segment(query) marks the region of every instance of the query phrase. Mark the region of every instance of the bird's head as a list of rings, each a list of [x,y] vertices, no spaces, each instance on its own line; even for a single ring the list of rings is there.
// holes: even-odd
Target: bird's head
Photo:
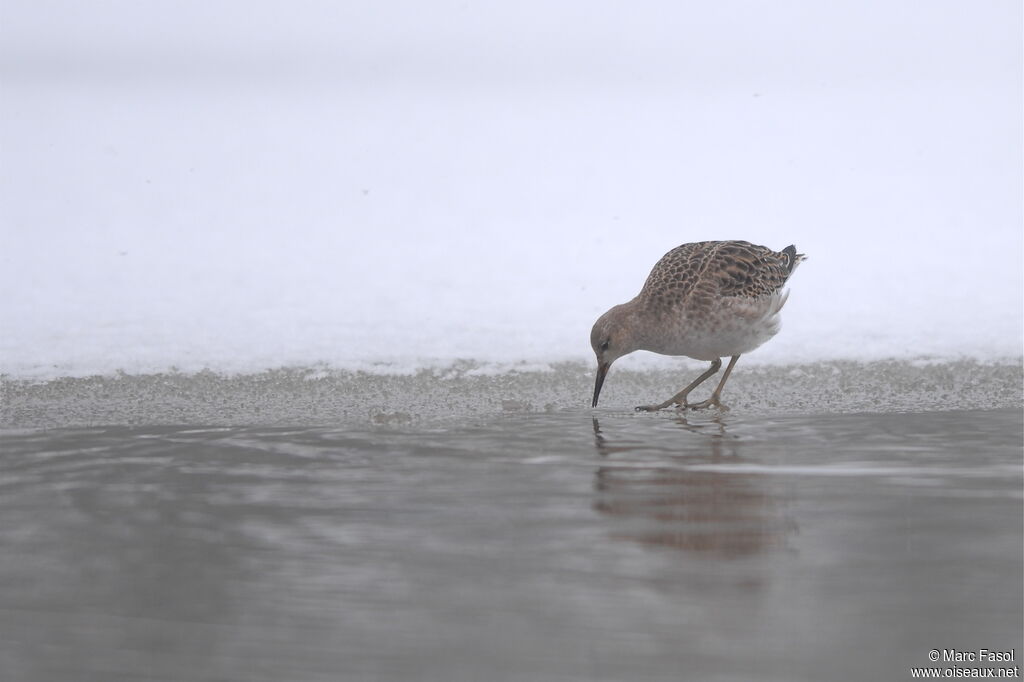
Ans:
[[[591,334],[591,344],[596,356],[598,365],[592,407],[596,407],[604,380],[612,363],[620,357],[639,349],[632,324],[632,310],[629,304],[623,304],[612,308],[602,315],[593,326]]]

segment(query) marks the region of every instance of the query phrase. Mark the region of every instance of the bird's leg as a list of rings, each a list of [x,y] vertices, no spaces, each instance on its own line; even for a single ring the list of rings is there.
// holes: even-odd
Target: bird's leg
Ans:
[[[688,407],[686,400],[687,395],[695,388],[717,372],[721,366],[721,359],[717,358],[711,362],[710,368],[702,374],[685,388],[675,395],[662,403],[654,405],[639,406],[635,408],[638,411],[657,411],[675,404],[683,408]]]
[[[720,394],[732,370],[740,356],[735,354],[731,359],[718,385],[712,394],[709,399],[696,403],[692,405],[688,405],[689,409],[702,409],[713,406],[717,407],[722,410],[728,410],[729,408],[720,402]]]

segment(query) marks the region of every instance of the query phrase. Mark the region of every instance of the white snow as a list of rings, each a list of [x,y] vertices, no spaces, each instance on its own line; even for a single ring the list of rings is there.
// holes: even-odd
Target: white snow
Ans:
[[[792,242],[810,257],[793,276],[781,334],[744,361],[775,364],[838,358],[1020,358],[1022,351],[1022,23],[1019,3],[735,2],[678,7],[672,3],[296,3],[285,17],[280,3],[175,3],[173,15],[158,15],[152,5],[118,0],[99,6],[37,2],[5,7],[0,66],[0,374],[39,378],[114,372],[199,371],[247,372],[286,365],[406,371],[468,358],[499,369],[590,358],[589,327],[602,311],[635,295],[656,259],[683,241],[739,238],[781,249]],[[640,366],[660,361],[639,353],[619,362]]]

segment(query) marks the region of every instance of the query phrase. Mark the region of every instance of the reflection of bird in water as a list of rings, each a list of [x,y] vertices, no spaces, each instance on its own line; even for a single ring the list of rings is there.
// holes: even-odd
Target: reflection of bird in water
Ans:
[[[689,449],[677,454],[661,454],[659,460],[665,463],[647,466],[604,464],[596,472],[595,489],[599,496],[594,506],[597,511],[619,518],[645,522],[643,527],[615,533],[615,537],[641,543],[662,546],[724,558],[734,558],[785,548],[787,536],[795,530],[794,523],[782,515],[780,501],[773,489],[773,481],[766,475],[689,469],[687,465],[734,462],[741,442],[727,434],[723,424],[697,425],[679,421],[686,430],[702,435],[701,445],[693,449],[694,441],[688,441]],[[645,449],[644,444],[609,440],[601,431],[598,420],[594,419],[595,444],[600,455],[607,457]]]
[[[596,407],[604,380],[612,363],[621,356],[640,350],[710,361],[711,367],[682,390],[662,403],[637,407],[638,410],[655,411],[675,404],[682,408],[700,409],[712,406],[727,409],[720,401],[721,391],[741,354],[752,351],[774,336],[780,328],[780,312],[789,294],[783,288],[796,266],[806,258],[791,245],[779,252],[743,241],[708,241],[682,245],[670,251],[656,263],[639,294],[629,302],[615,306],[602,315],[593,326],[590,339],[598,364],[592,406]],[[718,371],[724,356],[732,357],[717,387],[707,400],[691,404],[686,401],[690,392]]]

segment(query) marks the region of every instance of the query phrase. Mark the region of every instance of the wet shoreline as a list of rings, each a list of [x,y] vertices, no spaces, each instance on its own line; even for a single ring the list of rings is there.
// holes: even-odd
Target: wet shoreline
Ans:
[[[245,375],[193,374],[118,375],[105,377],[64,378],[43,382],[0,377],[0,429],[130,424],[254,424],[419,426],[451,423],[497,414],[573,411],[588,407],[593,388],[593,367],[583,363],[563,363],[544,370],[494,372],[470,362],[411,374],[370,373],[320,368],[285,369]],[[733,414],[753,416],[1017,408],[1024,405],[1021,387],[1024,376],[1021,361],[987,364],[965,361],[931,363],[896,361],[864,363],[840,361],[788,366],[738,366],[723,397]],[[629,411],[633,406],[667,398],[704,367],[682,361],[677,368],[638,371],[616,368],[609,377],[597,415]]]

